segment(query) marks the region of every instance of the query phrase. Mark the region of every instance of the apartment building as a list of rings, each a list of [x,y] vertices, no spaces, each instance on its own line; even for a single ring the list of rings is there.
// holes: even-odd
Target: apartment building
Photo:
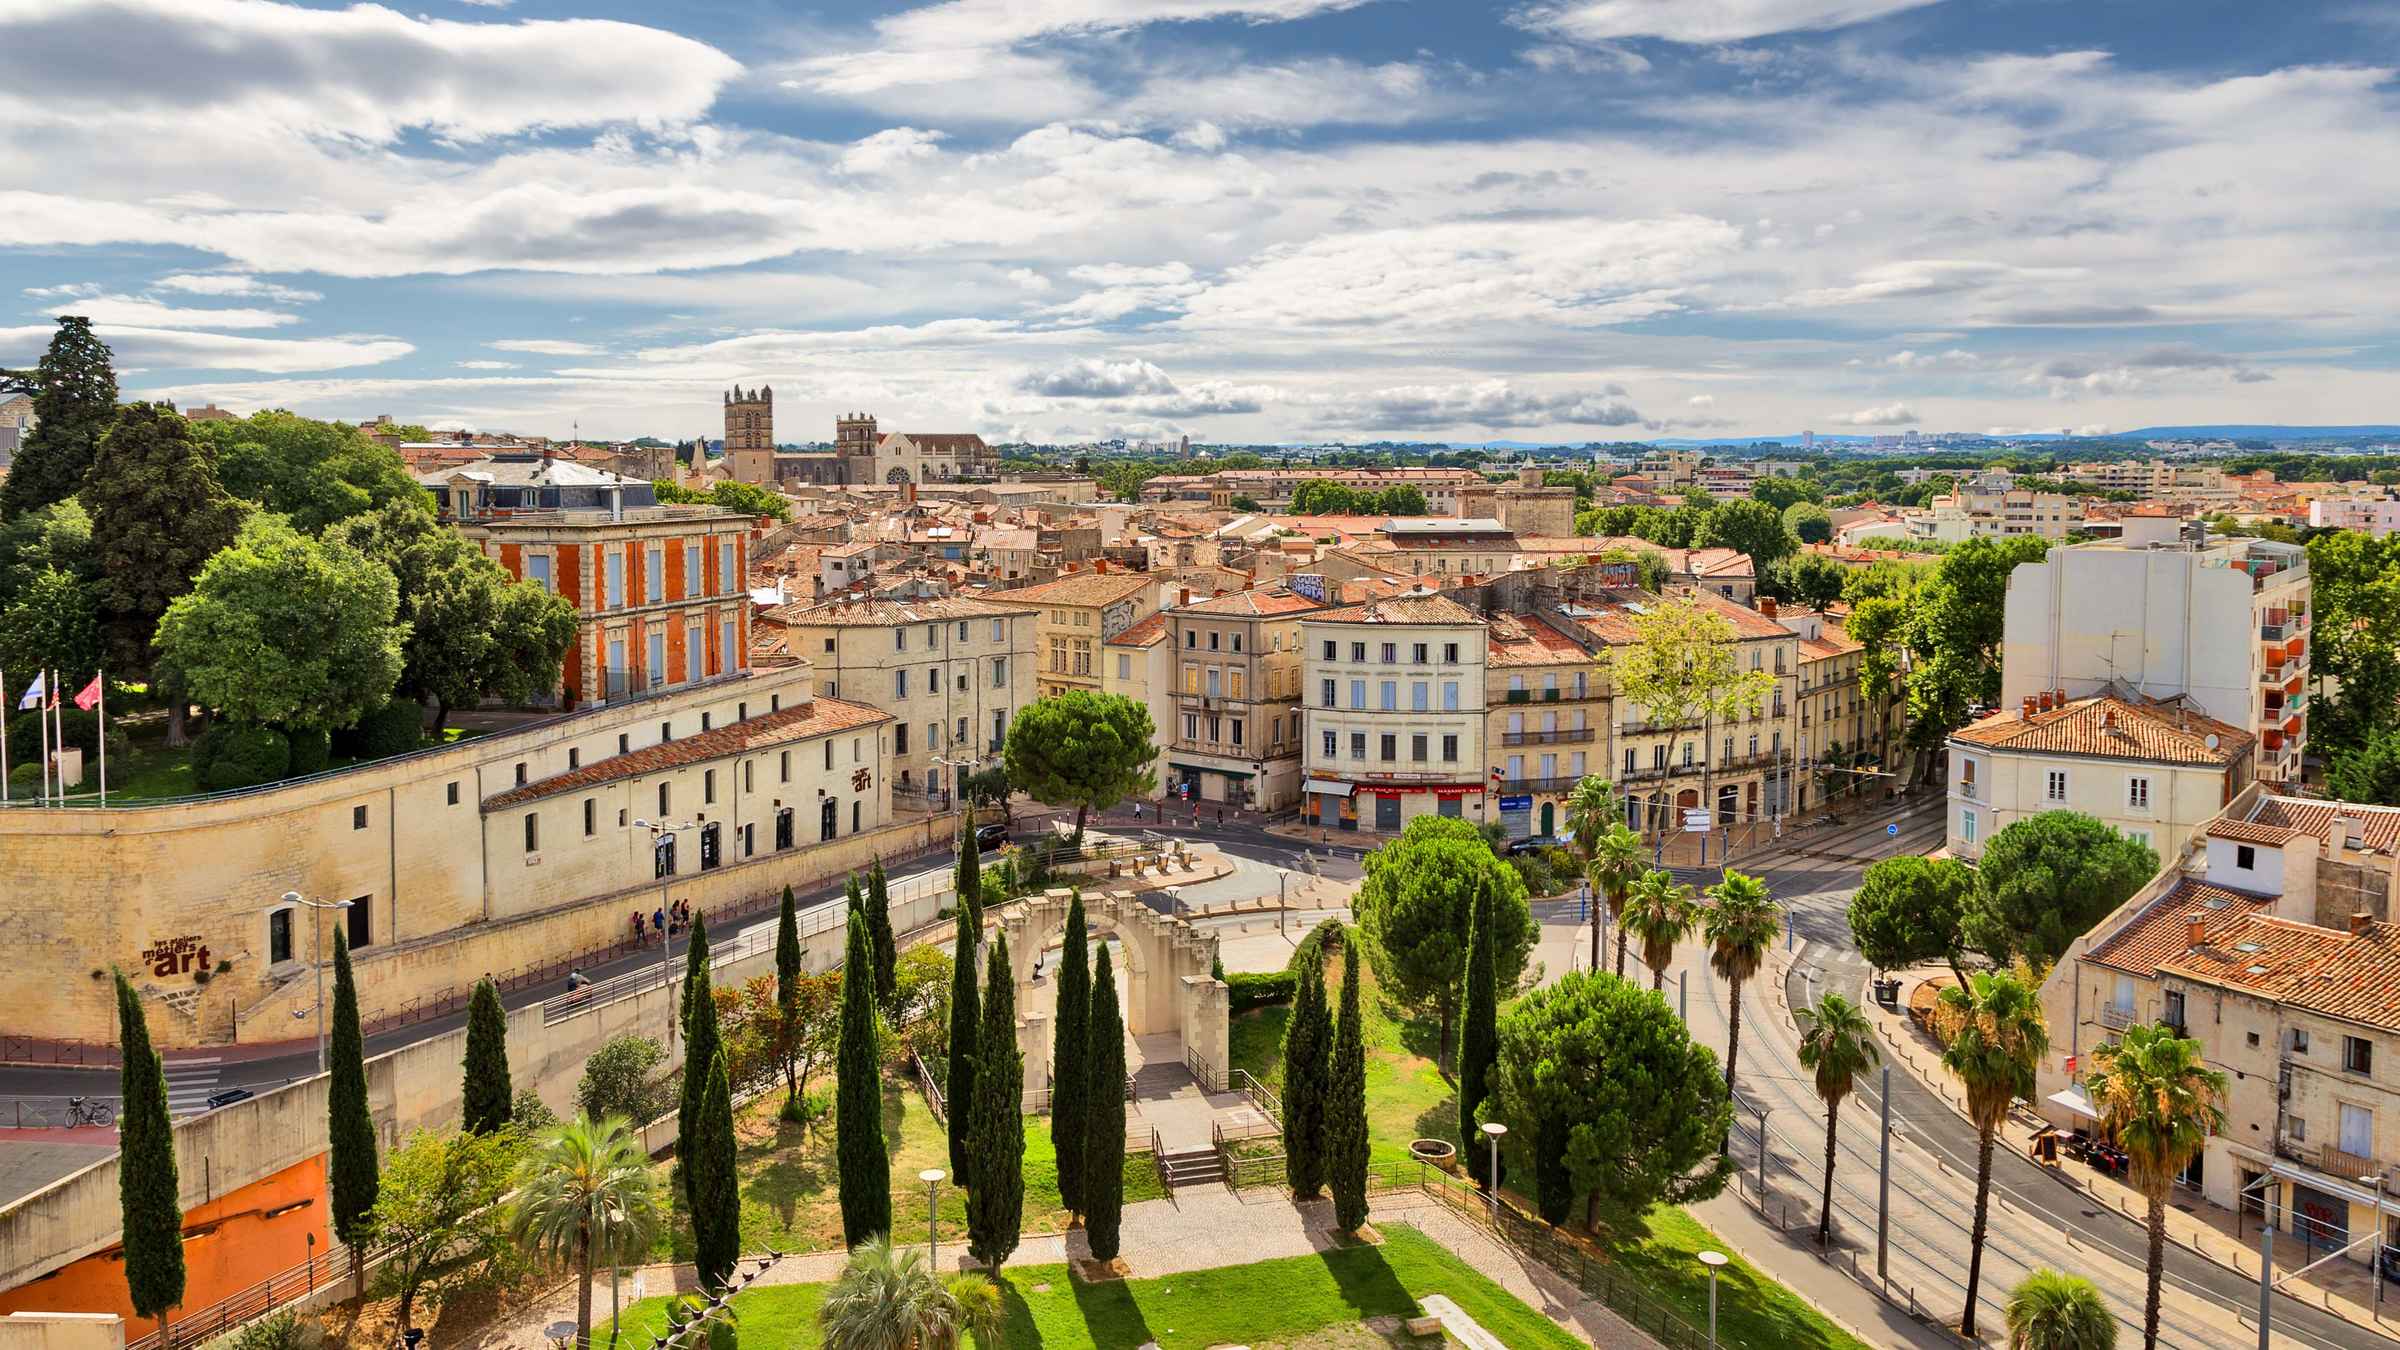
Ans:
[[[2245,538],[2210,540],[2195,521],[2172,541],[2096,543],[2053,548],[2042,561],[2017,566],[2008,585],[2002,651],[2002,707],[2017,707],[2046,689],[2079,700],[2116,686],[2151,700],[2186,694],[2195,709],[2256,736],[2256,774],[2268,782],[2297,780],[2307,739],[2308,638],[2311,585],[2305,550],[2298,546]]]
[[[1416,816],[1440,815],[1480,821],[1487,818],[1485,707],[1486,622],[1472,610],[1443,595],[1401,597],[1309,613],[1298,623],[1306,706],[1302,756],[1306,819],[1325,827],[1395,833]]]
[[[2400,501],[2387,497],[2354,497],[2318,497],[2309,501],[2307,521],[2311,527],[2343,529],[2367,533],[2380,540],[2400,529]]]
[[[2075,500],[2062,494],[2016,489],[1989,489],[1970,487],[1932,498],[1926,509],[1904,515],[1910,540],[1957,544],[1969,539],[2032,536],[2062,540],[2082,519],[2082,510]]]
[[[963,597],[912,600],[845,599],[809,606],[793,605],[770,611],[760,622],[783,628],[785,651],[814,664],[816,693],[876,708],[892,717],[889,780],[896,805],[946,810],[958,776],[999,755],[1010,722],[1035,696],[1035,626],[1042,611],[1032,605]]]
[[[2202,502],[2230,502],[2238,493],[2230,477],[2220,468],[2198,464],[2173,464],[2157,459],[2149,460],[2075,464],[2063,475],[2067,480],[2105,490],[2129,491],[2140,497]]]
[[[1499,819],[1511,838],[1563,833],[1567,799],[1576,783],[1588,774],[1608,771],[1609,692],[1597,656],[1598,642],[1589,634],[1538,613],[1496,612],[1489,617],[1486,663],[1486,744]]]
[[[2095,1116],[2081,1081],[2095,1049],[2133,1023],[2163,1021],[2201,1043],[2205,1061],[2227,1076],[2226,1122],[2182,1181],[2190,1194],[2257,1219],[2270,1196],[2279,1227],[2326,1252],[2382,1227],[2385,1243],[2400,1241],[2400,1207],[2378,1192],[2400,1190],[2400,925],[2393,924],[2393,901],[2400,888],[2400,810],[2284,797],[2255,784],[2187,841],[2157,878],[2070,948],[2041,988],[2053,1046],[2039,1068],[2035,1105],[2056,1125],[2090,1127]]]
[[[1300,797],[1302,732],[1301,685],[1304,671],[1299,616],[1331,607],[1282,587],[1230,593],[1168,610],[1166,623],[1177,679],[1173,722],[1160,733],[1169,740],[1166,768],[1176,794],[1188,801],[1221,803],[1250,810],[1272,811],[1294,806]]]
[[[1158,751],[1151,766],[1156,780],[1149,794],[1154,800],[1166,794],[1170,777],[1163,758],[1175,719],[1174,650],[1170,645],[1165,614],[1156,612],[1105,641],[1102,665],[1102,692],[1125,697],[1143,705],[1149,711],[1155,731],[1154,746]]]
[[[1727,724],[1698,719],[1670,722],[1621,697],[1612,697],[1611,766],[1630,824],[1650,837],[1682,830],[1682,812],[1704,806],[1703,791],[1714,788],[1717,824],[1779,816],[1793,810],[1798,773],[1795,715],[1800,637],[1771,617],[1706,591],[1684,591],[1669,598],[1696,601],[1724,617],[1733,631],[1738,667],[1773,675],[1773,688],[1753,713]],[[1633,591],[1610,600],[1569,605],[1565,612],[1598,636],[1611,650],[1603,662],[1638,640],[1631,620],[1660,599]]]
[[[1678,450],[1659,450],[1646,455],[1638,462],[1637,471],[1640,476],[1664,490],[1687,487],[1695,483],[1701,468],[1702,457],[1698,451]]]
[[[1072,574],[1047,582],[997,593],[994,598],[1007,603],[1033,606],[1040,612],[1035,634],[1040,653],[1036,675],[1036,694],[1044,698],[1076,688],[1098,693],[1102,687],[1102,644],[1160,609],[1158,579],[1141,573],[1117,571],[1103,565],[1092,571]]]
[[[2211,820],[2254,778],[2253,738],[2248,732],[2195,711],[2180,697],[2155,701],[2116,692],[2072,700],[2048,692],[1961,728],[1948,741],[1949,849],[1953,855],[1973,861],[1995,833],[2025,816],[2067,809],[2094,817],[2167,857],[2176,857],[2191,834]]]
[[[1794,811],[1806,811],[1813,802],[1856,792],[1877,782],[1861,773],[1870,766],[1879,768],[1893,746],[1904,743],[1905,702],[1897,698],[1881,709],[1863,681],[1864,645],[1849,637],[1841,624],[1820,611],[1781,611],[1772,599],[1759,602],[1761,613],[1776,620],[1799,637],[1795,694],[1795,732],[1799,777],[1794,789]],[[1878,713],[1891,719],[1879,732]]]

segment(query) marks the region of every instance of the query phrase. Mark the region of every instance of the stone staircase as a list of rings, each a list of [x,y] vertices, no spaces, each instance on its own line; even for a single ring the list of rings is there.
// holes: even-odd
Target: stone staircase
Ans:
[[[1158,1162],[1170,1189],[1201,1185],[1223,1185],[1227,1177],[1222,1156],[1212,1145],[1165,1151],[1159,1155]]]

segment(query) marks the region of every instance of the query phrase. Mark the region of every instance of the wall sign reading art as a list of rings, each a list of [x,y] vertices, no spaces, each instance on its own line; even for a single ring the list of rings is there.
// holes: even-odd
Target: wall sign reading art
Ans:
[[[180,936],[155,943],[141,953],[140,959],[157,979],[179,975],[189,975],[210,969],[210,950],[199,936]]]
[[[854,771],[851,780],[854,791],[865,791],[870,786],[871,774],[868,769],[861,768]]]

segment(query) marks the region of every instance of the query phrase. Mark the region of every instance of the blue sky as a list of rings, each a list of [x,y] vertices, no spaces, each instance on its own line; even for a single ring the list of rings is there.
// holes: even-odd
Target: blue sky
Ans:
[[[2357,423],[2400,419],[2391,282],[2400,274],[2400,7],[2213,0],[987,0],[804,6],[740,0],[311,7],[256,0],[0,0],[0,363],[29,363],[56,313],[90,313],[117,350],[129,394],[546,433],[715,435],[724,388],[773,384],[782,439],[825,439],[837,411],[873,410],[890,426],[1030,437],[1602,439],[1816,431],[2098,429],[2185,422]]]

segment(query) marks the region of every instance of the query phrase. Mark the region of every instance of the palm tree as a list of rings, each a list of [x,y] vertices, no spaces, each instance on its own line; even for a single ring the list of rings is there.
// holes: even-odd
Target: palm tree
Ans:
[[[1830,1244],[1832,1191],[1837,1152],[1837,1119],[1842,1100],[1853,1091],[1857,1074],[1879,1062],[1879,1052],[1866,1019],[1856,1005],[1837,993],[1826,993],[1815,1008],[1799,1007],[1793,1011],[1802,1033],[1798,1053],[1800,1065],[1812,1072],[1816,1090],[1826,1104],[1827,1114],[1823,1192],[1818,1239],[1821,1247]]]
[[[1589,877],[1596,893],[1604,898],[1612,920],[1618,924],[1616,948],[1616,974],[1620,979],[1624,976],[1628,939],[1623,923],[1630,888],[1644,872],[1641,838],[1620,820],[1595,838],[1589,862]],[[1596,907],[1594,917],[1593,968],[1596,972],[1600,965]]]
[[[587,1350],[591,1342],[594,1265],[603,1255],[613,1264],[648,1246],[660,1220],[660,1207],[649,1163],[622,1115],[599,1120],[584,1117],[554,1126],[524,1163],[511,1218],[511,1232],[518,1242],[557,1259],[574,1261],[578,1276],[577,1345]],[[622,1312],[615,1304],[612,1280],[612,1314]]]
[[[1988,1214],[1992,1151],[1997,1130],[2013,1101],[2033,1092],[2036,1065],[2048,1049],[2048,1035],[2037,992],[2030,983],[2007,971],[1978,971],[1968,985],[1944,987],[1936,1005],[1935,1033],[1945,1041],[1943,1062],[1960,1080],[1967,1098],[1968,1113],[1979,1134],[1976,1201],[1971,1233],[1971,1258],[1961,1332],[1973,1339]]]
[[[827,1294],[818,1315],[825,1350],[945,1350],[965,1344],[969,1336],[988,1341],[994,1339],[1006,1317],[998,1284],[982,1276],[962,1274],[943,1279],[914,1248],[895,1248],[887,1235],[877,1234],[852,1249],[844,1269]]]
[[[1708,891],[1711,902],[1703,911],[1703,934],[1712,947],[1711,966],[1718,976],[1729,981],[1729,1016],[1725,1076],[1729,1094],[1734,1086],[1740,1024],[1742,985],[1757,973],[1780,930],[1782,912],[1761,880],[1728,868],[1719,883]]]
[[[2117,1337],[2117,1322],[2092,1281],[2044,1268],[2029,1273],[2013,1292],[2006,1309],[2009,1350],[2113,1350]]]
[[[2227,1076],[2205,1066],[2201,1044],[2163,1023],[2129,1025],[2118,1041],[2097,1046],[2085,1087],[2101,1114],[2102,1125],[2129,1157],[2133,1180],[2147,1200],[2148,1253],[2144,1332],[2146,1350],[2153,1350],[2157,1342],[2166,1202],[2174,1180],[2203,1148],[2207,1136],[2225,1127],[2225,1114],[2218,1104],[2227,1092]]]
[[[1653,990],[1663,992],[1664,967],[1672,959],[1675,946],[1691,934],[1697,919],[1691,887],[1676,882],[1668,872],[1650,869],[1630,885],[1625,907],[1620,920],[1620,941],[1628,931],[1642,940],[1643,960],[1653,971]]]

